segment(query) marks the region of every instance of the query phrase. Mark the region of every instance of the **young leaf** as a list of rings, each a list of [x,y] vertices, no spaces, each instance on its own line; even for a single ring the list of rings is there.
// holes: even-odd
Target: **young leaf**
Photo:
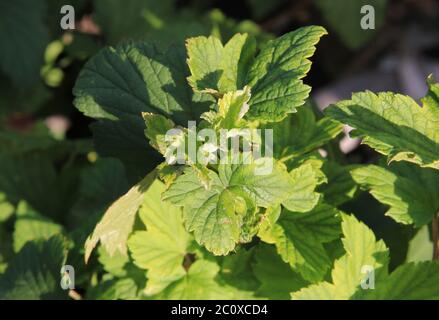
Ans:
[[[338,210],[330,206],[324,204],[320,204],[311,211],[306,213],[296,213],[287,211],[283,211],[275,224],[268,225],[266,229],[261,229],[258,235],[265,242],[275,244],[278,251],[283,260],[291,265],[292,269],[298,271],[304,279],[311,281],[317,281],[322,280],[327,271],[330,266],[330,260],[323,246],[323,243],[329,242],[337,238],[340,232],[340,219]]]
[[[186,44],[188,55],[188,64],[192,75],[188,79],[188,80],[193,89],[201,92],[218,93],[225,93],[231,91],[235,91],[243,88],[245,84],[245,79],[250,63],[254,57],[256,46],[254,39],[246,34],[235,34],[224,47],[220,40],[213,36],[191,38],[187,40]]]
[[[424,167],[439,169],[439,84],[434,84],[430,77],[428,95],[423,100],[423,107],[419,106],[412,98],[398,94],[388,93],[375,94],[369,91],[353,94],[351,100],[342,101],[327,109],[326,114],[339,121],[355,128],[355,135],[363,138],[363,142],[383,154],[388,156],[388,161],[405,161],[412,162]]]
[[[322,299],[349,299],[356,291],[360,285],[363,278],[362,269],[363,266],[371,266],[375,271],[375,278],[379,279],[387,274],[388,250],[382,240],[377,242],[374,234],[369,228],[360,222],[353,216],[343,215],[342,228],[344,236],[342,240],[346,254],[339,259],[335,261],[332,273],[332,283],[324,282],[312,285],[292,294],[293,299]]]
[[[105,213],[101,220],[96,226],[93,232],[88,238],[85,244],[85,261],[87,262],[93,249],[99,241],[111,256],[118,250],[121,254],[126,254],[126,242],[130,233],[131,233],[135,217],[139,207],[143,201],[145,193],[154,181],[156,173],[154,170],[143,179],[143,180],[133,187],[124,195],[111,205]]]
[[[249,108],[248,102],[251,96],[249,87],[244,87],[244,90],[232,91],[224,95],[218,102],[218,112],[219,120],[218,127],[224,129],[231,129],[240,127],[241,120],[247,112]]]
[[[164,155],[166,152],[167,147],[165,139],[166,133],[171,129],[175,127],[175,124],[170,120],[163,116],[157,114],[149,113],[142,113],[143,118],[145,121],[146,128],[145,131],[145,135],[149,140],[150,145]]]
[[[324,28],[316,26],[310,26],[301,28],[286,34],[279,38],[268,42],[263,48],[252,65],[247,77],[247,83],[251,88],[252,92],[252,96],[249,103],[250,107],[248,114],[249,119],[257,119],[269,121],[280,121],[289,113],[295,112],[297,107],[302,106],[308,97],[311,88],[304,84],[302,80],[310,70],[311,64],[310,60],[307,59],[315,53],[315,46],[321,37],[327,33]]]
[[[176,280],[184,276],[183,259],[187,252],[190,241],[190,236],[184,228],[181,209],[169,203],[160,200],[162,194],[165,189],[164,185],[160,181],[156,180],[147,191],[145,195],[145,199],[140,210],[139,215],[141,219],[146,226],[147,231],[137,231],[128,239],[128,247],[135,264],[140,268],[148,270],[148,281],[146,291],[148,295],[154,294],[162,290],[164,286],[155,287],[150,284],[165,284]]]
[[[385,214],[391,217],[397,222],[405,224],[410,224],[414,223],[418,228],[430,222],[434,214],[439,213],[439,190],[437,187],[439,183],[439,172],[435,170],[426,168],[419,168],[418,166],[408,163],[396,163],[387,168],[374,165],[361,166],[351,170],[352,177],[361,186],[366,189],[379,201],[391,207]]]
[[[219,95],[242,88],[247,85],[252,89],[252,96],[249,103],[250,107],[247,117],[252,120],[280,121],[289,113],[295,112],[296,108],[304,104],[310,92],[310,87],[303,84],[302,78],[308,73],[311,63],[308,59],[315,52],[315,45],[326,32],[323,28],[315,26],[301,28],[272,41],[265,45],[257,57],[253,59],[255,48],[253,41],[249,39],[247,35],[236,35],[223,47],[219,39],[212,37],[200,37],[189,39],[187,43],[188,55],[188,62],[192,75],[189,79],[189,83],[196,90]]]

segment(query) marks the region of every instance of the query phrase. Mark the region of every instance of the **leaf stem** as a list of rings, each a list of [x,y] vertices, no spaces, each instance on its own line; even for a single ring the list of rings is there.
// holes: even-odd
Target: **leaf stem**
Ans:
[[[434,214],[433,216],[432,223],[432,231],[433,251],[433,260],[439,260],[439,244],[438,240],[439,235],[438,224],[438,214]]]

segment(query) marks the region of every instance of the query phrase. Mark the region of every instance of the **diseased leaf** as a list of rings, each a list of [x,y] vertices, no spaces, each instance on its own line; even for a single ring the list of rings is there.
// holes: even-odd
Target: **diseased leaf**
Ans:
[[[239,239],[240,229],[242,218],[236,213],[235,202],[235,198],[231,192],[224,188],[218,176],[212,171],[209,172],[211,187],[207,191],[199,180],[195,170],[190,169],[177,179],[163,195],[164,201],[168,200],[177,205],[184,206],[184,218],[186,227],[188,231],[193,232],[196,240],[200,245],[204,245],[207,249],[217,255],[224,255],[231,251],[235,246]]]
[[[407,163],[395,163],[386,168],[374,165],[360,166],[352,170],[351,173],[354,180],[373,195],[376,199],[390,207],[386,214],[399,223],[408,224],[414,224],[418,227],[422,226],[430,222],[434,214],[439,213],[439,190],[437,186],[439,185],[439,172],[433,169],[421,168],[413,164]]]
[[[400,94],[384,93],[375,94],[369,91],[353,94],[352,99],[340,102],[326,109],[326,114],[339,121],[355,128],[355,136],[363,137],[363,142],[388,157],[388,162],[397,161],[406,161],[418,164],[422,167],[427,167],[439,169],[439,108],[439,84],[434,84],[430,77],[429,82],[429,93],[423,100],[423,107],[419,106],[412,98]]]
[[[280,203],[291,193],[292,184],[286,170],[275,164],[272,172],[267,175],[255,175],[256,166],[254,162],[251,164],[219,165],[219,175],[213,171],[209,171],[210,188],[206,189],[198,177],[194,169],[188,169],[185,174],[179,177],[164,194],[164,200],[168,200],[177,205],[184,206],[184,218],[187,230],[194,231],[195,238],[198,243],[205,246],[210,251],[217,255],[224,255],[233,250],[239,240],[249,242],[256,230],[247,235],[242,228],[249,226],[244,222],[249,219],[254,220],[256,206],[266,207]]]

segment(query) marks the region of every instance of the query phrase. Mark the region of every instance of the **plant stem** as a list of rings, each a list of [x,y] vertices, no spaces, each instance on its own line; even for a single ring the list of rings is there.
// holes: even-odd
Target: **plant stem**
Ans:
[[[433,216],[432,223],[432,231],[433,251],[433,260],[439,260],[439,244],[438,240],[439,235],[438,224],[438,214],[434,214]]]

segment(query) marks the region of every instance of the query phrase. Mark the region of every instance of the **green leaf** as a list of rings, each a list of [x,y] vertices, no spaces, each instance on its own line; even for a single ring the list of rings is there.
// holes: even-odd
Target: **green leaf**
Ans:
[[[140,210],[139,215],[141,219],[146,226],[147,231],[137,231],[128,239],[128,246],[135,264],[140,268],[148,270],[148,282],[145,291],[148,295],[154,294],[163,289],[163,286],[184,276],[183,260],[187,252],[190,241],[190,236],[184,228],[181,209],[169,203],[160,200],[162,194],[165,190],[165,186],[157,179],[145,194],[145,199]]]
[[[130,278],[123,278],[121,279],[112,279],[100,282],[97,286],[90,288],[87,292],[87,299],[90,300],[136,300],[140,298],[139,289],[134,279]]]
[[[55,235],[61,234],[63,230],[62,226],[53,222],[34,211],[24,202],[20,202],[17,208],[13,239],[14,252],[19,252],[21,249],[27,242],[40,239],[46,240]]]
[[[429,231],[429,227],[430,226],[426,225],[417,231],[416,235],[410,240],[407,255],[406,262],[413,262],[430,261],[433,255],[433,243],[430,237]]]
[[[262,244],[262,245],[257,247],[255,254],[255,262],[253,265],[253,270],[257,278],[261,283],[257,291],[257,295],[267,297],[271,299],[289,299],[289,293],[298,290],[308,284],[298,273],[294,272],[288,264],[284,262],[276,252],[275,248],[271,246]]]
[[[48,31],[45,25],[46,13],[46,5],[44,1],[38,1],[18,0],[16,1],[2,1],[0,4],[0,41],[2,49],[0,53],[0,68],[14,83],[18,87],[28,87],[37,82],[40,77],[40,68],[43,63],[43,57],[45,48],[49,41]]]
[[[294,185],[292,189],[291,188],[291,193],[287,200],[282,203],[284,207],[290,211],[297,212],[307,212],[313,209],[317,204],[320,198],[320,194],[314,191],[319,183],[318,174],[310,163],[306,163],[291,171],[290,174]]]
[[[54,166],[51,161],[47,156],[36,153],[15,155],[3,154],[0,153],[0,166],[2,169],[0,172],[0,189],[7,197],[10,202],[17,203],[21,200],[25,200],[32,208],[45,215],[53,217],[59,217],[65,206],[62,184],[63,184],[62,176],[57,173]]]
[[[208,173],[211,184],[210,188],[206,190],[203,184],[199,179],[194,169],[188,169],[185,174],[179,177],[164,194],[164,199],[184,207],[184,218],[187,230],[194,231],[195,238],[198,243],[204,246],[210,251],[217,255],[224,255],[232,251],[240,240],[246,242],[250,241],[253,234],[247,235],[242,228],[249,226],[245,221],[254,219],[255,205],[265,207],[280,203],[290,194],[292,185],[286,170],[275,164],[272,173],[265,175],[255,175],[256,166],[254,162],[251,164],[219,165],[219,175],[212,171]]]
[[[206,260],[199,260],[191,265],[187,273],[184,277],[168,286],[163,292],[156,296],[157,299],[172,300],[204,300],[227,299],[231,299],[233,294],[228,288],[220,285],[215,279],[219,271],[218,265],[214,262]]]
[[[0,193],[0,224],[1,224],[7,221],[14,213],[15,209],[13,205],[9,202],[8,203],[7,198],[5,194],[1,192]]]
[[[306,105],[301,108],[297,109],[297,112],[289,116],[282,121],[273,125],[271,124],[267,127],[273,129],[274,133],[274,140],[276,143],[274,146],[274,151],[277,156],[284,159],[291,158],[296,158],[309,152],[316,150],[339,135],[342,131],[343,126],[335,121],[325,117],[318,121],[310,105]]]
[[[168,200],[177,205],[184,206],[184,219],[187,230],[194,233],[195,239],[200,245],[204,245],[207,249],[217,255],[224,255],[232,251],[239,240],[240,230],[242,219],[236,212],[237,208],[235,203],[239,198],[223,186],[217,174],[212,171],[209,172],[211,187],[207,191],[199,180],[195,170],[190,169],[177,179],[164,194],[163,199]]]
[[[298,271],[304,279],[311,281],[317,281],[322,280],[330,266],[330,260],[322,244],[337,239],[340,233],[340,219],[338,210],[325,204],[320,204],[308,213],[297,213],[284,210],[275,224],[268,224],[267,229],[260,230],[259,237],[265,242],[275,244],[277,250],[284,261],[290,264],[293,269]]]
[[[105,212],[109,205],[128,191],[129,187],[126,177],[124,168],[121,162],[116,159],[106,158],[104,159],[100,158],[90,167],[82,169],[80,173],[80,179],[78,189],[78,197],[72,208],[72,212],[68,217],[69,224],[76,226],[82,226],[84,219],[90,219],[92,215],[99,217]]]
[[[351,170],[352,177],[361,186],[366,189],[379,201],[391,208],[385,213],[399,223],[408,224],[414,224],[419,227],[430,222],[434,214],[439,213],[439,191],[437,187],[439,183],[439,172],[433,169],[421,168],[413,164],[407,163],[395,163],[386,168],[374,165],[361,166]]]
[[[40,150],[46,150],[55,145],[58,142],[46,132],[40,132],[36,130],[32,130],[31,132],[19,133],[12,131],[4,130],[0,130],[0,145],[3,150],[8,150],[8,153],[23,153],[31,151]]]
[[[104,266],[105,271],[119,278],[125,277],[127,274],[126,267],[129,262],[129,257],[119,252],[115,252],[112,257],[108,253],[103,247],[99,247],[98,250],[99,257],[98,258],[99,262]]]
[[[248,165],[244,159],[243,164],[219,165],[219,176],[223,184],[231,188],[242,190],[250,196],[254,200],[258,206],[266,208],[284,202],[292,192],[293,183],[284,166],[272,159],[268,160],[273,160],[271,172],[259,172],[258,169],[260,169],[258,160],[250,159]],[[261,160],[265,160],[263,157]]]
[[[259,286],[259,282],[253,273],[252,266],[253,261],[255,256],[255,247],[248,249],[242,247],[235,253],[227,256],[223,258],[221,265],[221,279],[225,281],[229,285],[242,290],[254,291]]]
[[[250,107],[248,114],[249,119],[257,119],[269,121],[280,121],[289,113],[295,112],[297,107],[302,106],[308,97],[311,88],[304,84],[302,80],[310,70],[311,61],[307,59],[314,54],[316,44],[319,40],[327,32],[322,27],[314,26],[310,26],[301,28],[286,34],[275,40],[270,41],[264,46],[252,65],[247,77],[247,84],[252,88],[252,97],[249,103]]]
[[[246,75],[256,50],[256,44],[253,38],[246,34],[235,34],[224,47],[218,38],[213,36],[191,38],[186,41],[186,45],[188,54],[188,65],[192,74],[188,79],[189,83],[195,90],[204,92],[215,93],[224,93],[244,88]]]
[[[375,236],[371,230],[353,216],[343,215],[342,228],[344,236],[342,240],[346,254],[339,259],[335,261],[332,273],[332,283],[326,282],[315,284],[292,294],[292,299],[349,299],[356,291],[360,286],[361,282],[364,277],[362,270],[362,266],[371,266],[375,271],[375,279],[380,279],[387,275],[388,250],[382,240],[377,242]]]
[[[334,206],[338,206],[352,199],[357,191],[357,185],[353,179],[350,170],[351,166],[342,166],[335,162],[330,160],[323,162],[322,170],[327,178],[327,183],[320,185],[317,189],[317,191],[323,194],[325,202]]]
[[[374,38],[377,29],[382,26],[385,20],[387,5],[388,0],[334,0],[330,1],[322,0],[314,0],[315,5],[321,10],[325,19],[333,30],[335,31],[346,46],[353,49],[359,48]],[[366,14],[361,12],[361,8],[366,5],[373,6],[375,14],[374,17],[375,21],[374,25],[375,29],[363,29],[360,22]]]
[[[18,254],[11,260],[6,271],[0,278],[0,299],[22,299],[26,300],[47,299],[63,299],[67,298],[67,291],[63,291],[60,285],[61,276],[60,271],[66,259],[66,249],[64,239],[60,236],[55,236],[46,241],[40,240],[31,241],[25,244]]]
[[[355,128],[355,135],[363,138],[363,142],[383,154],[388,156],[388,162],[397,161],[405,161],[412,162],[424,167],[439,169],[439,101],[437,97],[439,93],[439,84],[433,84],[431,79],[429,79],[430,90],[427,97],[423,99],[423,107],[419,106],[412,98],[398,94],[388,93],[375,94],[369,91],[353,94],[352,99],[340,102],[326,110],[327,115],[339,121]]]
[[[94,4],[95,12],[94,17],[96,21],[102,29],[107,41],[111,44],[116,44],[123,40],[132,39],[142,39],[158,26],[163,23],[163,18],[172,13],[172,7],[175,0],[164,0],[159,2],[148,0],[132,0],[126,3],[123,3],[117,0],[94,0]]]
[[[153,171],[110,206],[100,221],[96,226],[93,232],[88,238],[85,244],[85,261],[87,262],[96,244],[100,241],[103,246],[111,257],[117,251],[126,255],[126,242],[132,230],[136,214],[144,199],[145,193],[154,181],[156,173]]]
[[[412,263],[408,263],[399,267],[384,280],[376,284],[374,290],[361,290],[352,298],[357,299],[388,300],[435,300],[439,299],[439,293],[437,289],[439,284],[439,261],[428,261],[430,262]]]
[[[168,117],[178,124],[187,125],[187,120],[196,120],[201,113],[209,108],[211,103],[208,97],[193,93],[187,82],[186,78],[189,72],[185,62],[185,54],[183,48],[171,46],[166,53],[159,52],[154,46],[146,43],[127,43],[114,48],[105,48],[89,60],[80,74],[73,90],[75,97],[75,106],[87,116],[100,120],[92,125],[97,151],[103,155],[116,157],[123,161],[131,175],[138,178],[141,174],[145,174],[159,158],[148,146],[147,141],[144,137],[144,122],[142,118],[142,112],[149,112],[163,115]]]

